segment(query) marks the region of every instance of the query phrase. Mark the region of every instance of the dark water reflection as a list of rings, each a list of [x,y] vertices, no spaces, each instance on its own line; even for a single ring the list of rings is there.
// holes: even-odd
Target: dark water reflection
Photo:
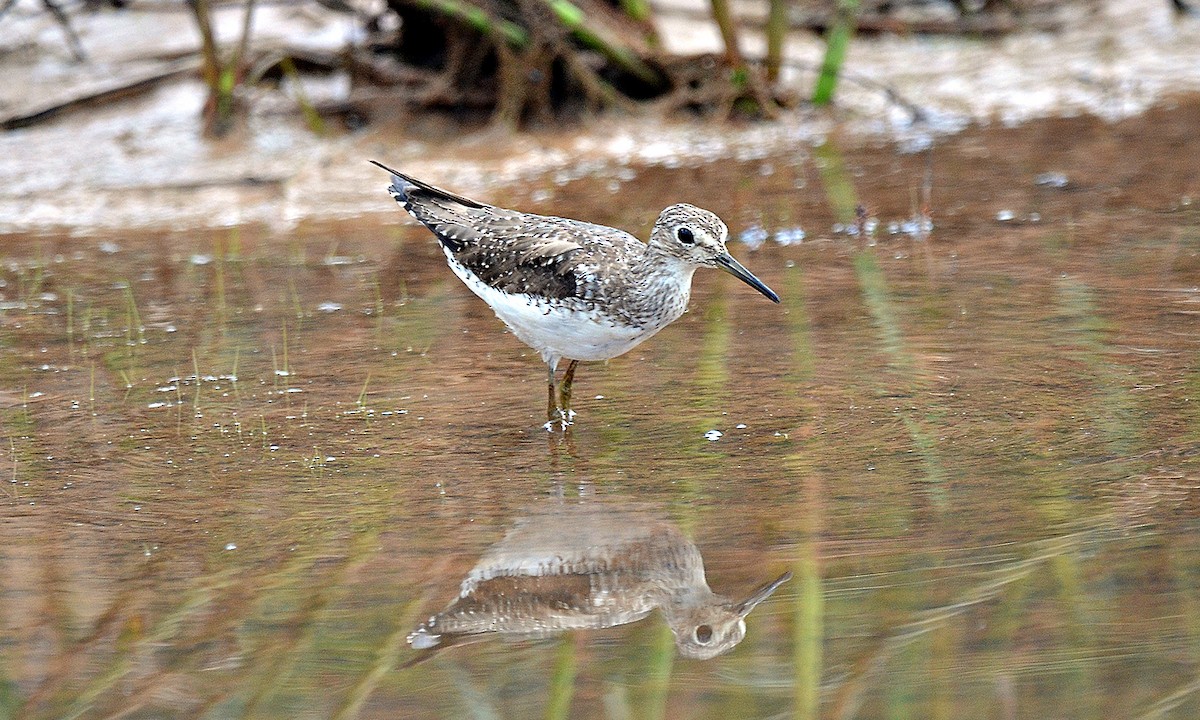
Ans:
[[[610,196],[607,180],[573,182],[539,205],[517,194],[502,201],[644,230],[667,201],[694,200],[726,216],[735,232],[760,223],[768,232],[804,225],[804,244],[733,250],[785,299],[782,309],[717,273],[698,276],[692,312],[626,357],[582,368],[576,387],[577,429],[561,440],[539,429],[545,389],[539,364],[446,269],[423,232],[367,219],[270,239],[245,228],[229,232],[4,238],[0,320],[0,717],[839,717],[1194,717],[1200,714],[1200,478],[1200,331],[1200,182],[1194,161],[1200,105],[1188,102],[1115,126],[1083,118],[969,132],[934,149],[933,237],[834,235],[820,159],[809,152],[693,168],[648,170]],[[592,504],[643,502],[703,556],[708,584],[735,599],[788,570],[794,578],[750,614],[745,639],[723,656],[702,661],[679,656],[670,628],[660,618],[535,641],[471,643],[411,666],[407,635],[459,593],[462,579],[536,506]],[[884,228],[911,218],[927,159],[881,147],[841,150],[842,175]],[[1065,173],[1064,188],[1036,182],[1046,172]]]
[[[677,650],[687,658],[708,659],[729,651],[745,638],[747,615],[792,576],[787,572],[735,602],[712,592],[706,581],[701,553],[676,525],[648,509],[585,501],[580,503],[555,503],[536,508],[516,521],[501,541],[490,547],[462,581],[458,597],[451,604],[421,624],[406,638],[411,647],[428,653],[413,660],[412,665],[446,648],[499,636],[514,639],[541,639],[568,631],[605,629],[636,622],[658,609],[672,633]]]

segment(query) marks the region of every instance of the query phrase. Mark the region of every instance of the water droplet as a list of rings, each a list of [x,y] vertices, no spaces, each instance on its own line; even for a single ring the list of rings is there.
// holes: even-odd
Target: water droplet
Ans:
[[[1045,172],[1035,176],[1035,185],[1057,188],[1061,188],[1066,187],[1069,181],[1067,174],[1060,172]]]
[[[806,232],[801,227],[795,227],[791,228],[787,228],[776,231],[774,238],[775,242],[782,246],[787,246],[801,244],[804,240],[806,236]]]
[[[753,225],[743,231],[739,236],[739,240],[753,250],[759,248],[768,237],[767,233],[760,225]]]

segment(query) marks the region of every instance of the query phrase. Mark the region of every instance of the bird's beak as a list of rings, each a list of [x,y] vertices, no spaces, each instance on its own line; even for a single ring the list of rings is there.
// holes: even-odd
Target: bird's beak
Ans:
[[[766,599],[779,587],[793,577],[790,571],[785,573],[778,578],[764,585],[757,589],[744,601],[735,605],[733,609],[739,617],[743,618],[759,604]]]
[[[719,267],[757,290],[775,303],[780,303],[780,299],[777,294],[755,276],[727,252],[715,257],[715,262]]]

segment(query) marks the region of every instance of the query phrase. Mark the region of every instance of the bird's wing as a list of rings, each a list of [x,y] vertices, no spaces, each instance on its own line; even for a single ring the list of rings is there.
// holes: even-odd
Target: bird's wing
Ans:
[[[558,299],[596,300],[606,294],[608,284],[597,270],[613,259],[639,253],[645,246],[629,234],[614,228],[557,217],[536,215],[493,207],[445,191],[389,169],[393,176],[391,194],[411,214],[430,229],[452,258],[489,286],[507,293],[523,293]]]

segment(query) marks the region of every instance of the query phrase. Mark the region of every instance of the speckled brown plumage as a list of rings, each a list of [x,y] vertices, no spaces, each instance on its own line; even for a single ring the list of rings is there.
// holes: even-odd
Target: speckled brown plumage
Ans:
[[[564,218],[524,213],[486,205],[437,188],[410,177],[395,174],[409,184],[394,183],[390,189],[393,196],[405,209],[430,230],[453,258],[489,286],[506,293],[528,294],[556,300],[579,300],[604,303],[621,296],[625,284],[623,276],[606,271],[621,259],[643,255],[647,246],[623,230]]]

